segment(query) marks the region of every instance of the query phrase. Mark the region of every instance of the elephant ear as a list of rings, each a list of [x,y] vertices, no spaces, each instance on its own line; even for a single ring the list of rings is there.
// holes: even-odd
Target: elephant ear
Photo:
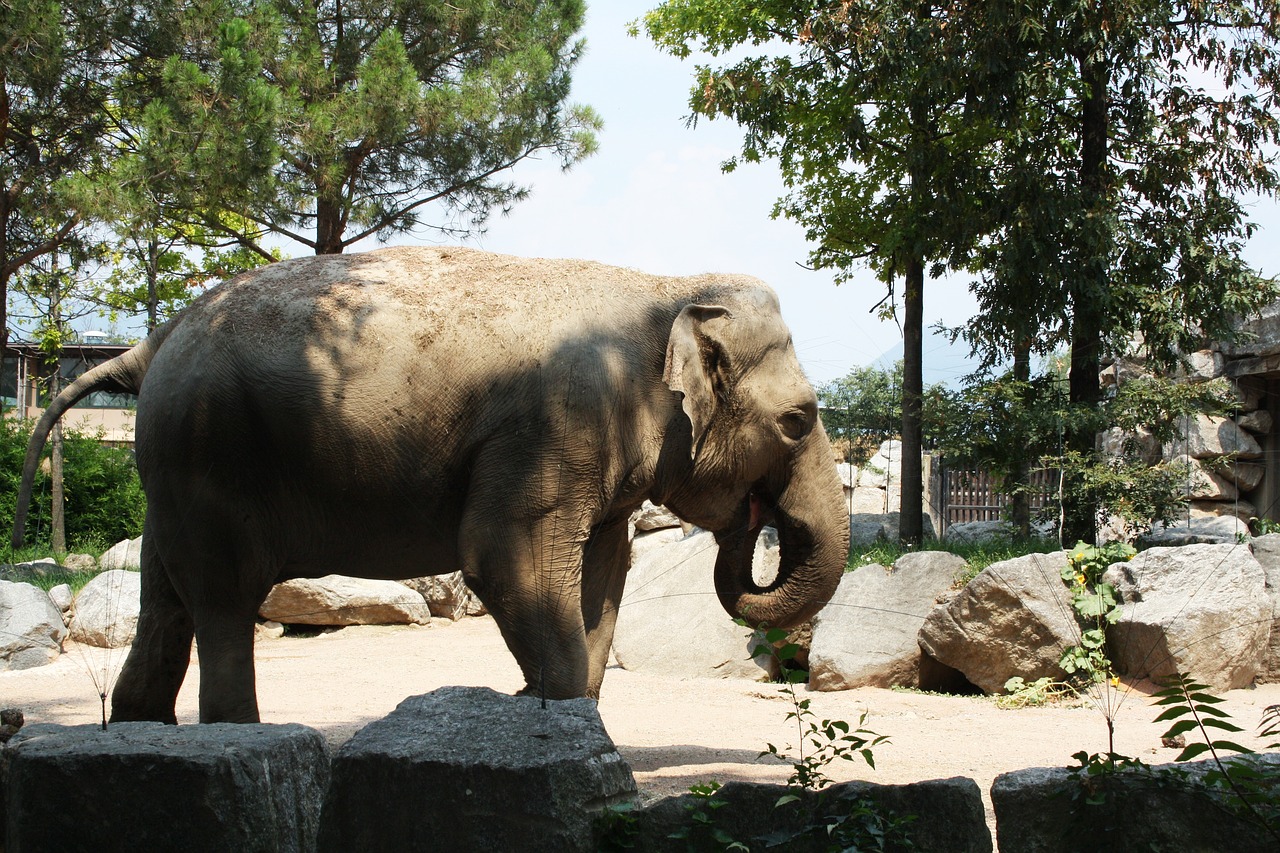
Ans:
[[[715,321],[731,319],[730,311],[722,306],[690,304],[684,307],[674,322],[669,338],[663,379],[670,389],[683,395],[682,406],[692,425],[691,455],[695,456],[717,405],[718,378],[717,373],[723,356],[721,349],[714,336]]]

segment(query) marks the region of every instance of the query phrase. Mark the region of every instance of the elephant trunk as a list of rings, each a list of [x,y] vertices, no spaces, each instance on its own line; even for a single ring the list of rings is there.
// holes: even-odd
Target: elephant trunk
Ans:
[[[848,561],[849,525],[842,489],[829,442],[820,425],[810,435],[788,481],[771,507],[763,506],[769,496],[753,492],[743,513],[749,520],[735,529],[718,535],[719,552],[713,577],[722,606],[733,616],[756,626],[789,628],[807,621],[830,600],[845,570]],[[771,511],[780,543],[780,565],[776,579],[764,587],[755,582],[752,563],[755,545],[767,509]]]

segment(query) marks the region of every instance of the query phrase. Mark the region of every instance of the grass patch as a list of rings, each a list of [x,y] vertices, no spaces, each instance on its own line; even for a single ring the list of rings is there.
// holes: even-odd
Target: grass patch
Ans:
[[[30,584],[47,591],[62,584],[68,584],[76,593],[99,573],[99,569],[75,570],[63,566],[37,562],[58,559],[47,546],[37,545],[15,550],[7,548],[0,558],[0,580]],[[98,559],[107,548],[96,542],[77,543],[69,549],[69,553],[88,553]]]
[[[943,551],[961,556],[968,564],[967,570],[956,580],[961,584],[966,583],[991,564],[1033,553],[1054,553],[1061,550],[1055,541],[1038,538],[997,539],[971,542],[942,541],[932,538],[917,548],[905,547],[895,542],[880,540],[868,546],[858,546],[852,550],[847,570],[851,571],[871,563],[889,567],[904,555],[916,551]]]

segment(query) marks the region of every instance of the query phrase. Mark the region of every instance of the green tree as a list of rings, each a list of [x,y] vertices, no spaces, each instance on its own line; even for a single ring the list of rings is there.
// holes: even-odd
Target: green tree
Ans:
[[[644,17],[646,32],[660,47],[683,59],[698,50],[719,58],[747,46],[765,52],[718,67],[699,65],[690,103],[695,116],[731,118],[745,128],[742,154],[725,165],[776,157],[789,192],[773,210],[804,225],[813,248],[809,260],[815,268],[836,270],[837,279],[847,279],[859,265],[868,265],[889,290],[884,303],[893,312],[901,295],[904,339],[902,398],[903,483],[900,533],[903,542],[918,542],[923,532],[921,465],[923,298],[925,278],[968,263],[982,233],[985,200],[990,186],[985,163],[999,101],[984,99],[1002,73],[1000,46],[984,3],[872,0],[747,2],[743,0],[669,0]]]
[[[148,30],[149,44],[159,45],[176,32],[175,53],[164,65],[163,91],[144,108],[142,126],[153,151],[183,151],[188,139],[210,137],[220,141],[182,167],[193,178],[193,193],[183,201],[199,224],[267,255],[261,239],[269,234],[299,242],[319,254],[337,253],[367,237],[385,238],[426,226],[456,236],[479,228],[493,209],[507,209],[529,193],[506,174],[519,161],[547,153],[568,168],[594,150],[599,120],[589,108],[567,104],[571,74],[584,46],[574,38],[585,14],[582,0],[418,2],[414,0],[321,0],[303,5],[283,0],[192,0]],[[211,93],[242,90],[255,92],[251,110],[238,99],[210,98]],[[253,129],[236,154],[223,153],[223,144],[238,145],[227,127]],[[242,181],[230,163],[248,167]],[[166,171],[164,160],[156,160],[155,175]],[[434,204],[438,217],[422,216]]]
[[[874,453],[880,443],[900,434],[902,413],[902,386],[903,362],[899,359],[890,370],[873,366],[852,369],[846,376],[823,385],[817,391],[824,427],[836,446],[844,451],[847,461],[861,464]]]
[[[1089,0],[1036,0],[1007,5],[1016,28],[1007,55],[1010,111],[1001,131],[993,173],[996,229],[978,260],[980,313],[964,334],[993,364],[1024,349],[1046,352],[1063,345],[1070,347],[1069,399],[1079,409],[1068,422],[1068,446],[1082,458],[1093,452],[1092,415],[1100,400],[1099,361],[1106,352],[1122,352],[1136,335],[1155,365],[1172,365],[1181,354],[1232,336],[1232,318],[1252,312],[1276,296],[1273,283],[1260,277],[1240,256],[1253,231],[1243,199],[1274,193],[1277,181],[1275,146],[1280,133],[1273,92],[1280,66],[1280,4],[1270,0],[1124,0],[1102,4]],[[1067,494],[1082,496],[1068,509],[1066,541],[1093,540],[1096,508],[1068,483]]]
[[[120,31],[120,10],[99,0],[10,0],[0,4],[0,344],[8,337],[9,284],[30,264],[63,248],[82,231],[85,217],[68,188],[75,179],[97,173],[112,153],[108,106],[109,64],[114,35]]]

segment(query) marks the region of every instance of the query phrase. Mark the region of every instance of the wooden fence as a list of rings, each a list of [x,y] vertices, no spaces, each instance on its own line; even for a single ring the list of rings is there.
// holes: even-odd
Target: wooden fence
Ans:
[[[974,521],[997,521],[1006,518],[1005,508],[1009,502],[1009,495],[999,490],[994,477],[989,472],[962,466],[952,467],[944,464],[941,471],[942,525],[943,530],[953,524]],[[1033,514],[1057,501],[1058,475],[1057,470],[1039,469],[1031,473],[1030,507]]]

